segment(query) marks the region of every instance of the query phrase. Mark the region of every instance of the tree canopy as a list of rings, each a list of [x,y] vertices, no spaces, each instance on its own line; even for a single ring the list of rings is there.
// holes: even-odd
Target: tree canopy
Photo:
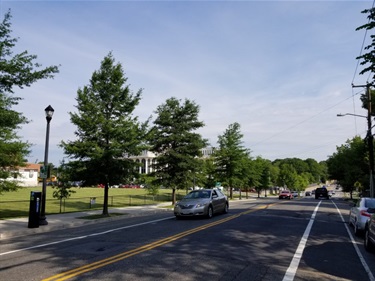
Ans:
[[[333,155],[328,158],[327,163],[328,170],[330,178],[338,180],[344,191],[352,193],[355,188],[356,182],[358,182],[363,186],[369,186],[369,175],[368,156],[366,144],[359,136],[355,136],[353,139],[349,140],[344,144],[337,147],[337,151]]]
[[[138,117],[132,115],[141,98],[142,89],[133,94],[126,84],[127,80],[121,64],[116,62],[111,52],[103,60],[99,69],[93,73],[90,84],[77,91],[77,112],[70,112],[71,122],[78,127],[75,133],[77,139],[72,141],[62,141],[61,145],[66,153],[73,161],[68,165],[76,171],[75,177],[89,184],[105,184],[104,194],[103,215],[108,215],[108,184],[117,184],[124,181],[130,181],[136,176],[135,169],[136,163],[128,157],[132,155],[138,155],[143,148],[147,122],[142,123],[138,121]]]
[[[204,126],[203,122],[198,120],[199,106],[194,102],[188,99],[182,101],[172,97],[158,107],[155,112],[157,115],[149,137],[149,141],[151,146],[150,150],[157,153],[156,162],[153,166],[157,184],[173,189],[172,201],[175,202],[175,190],[185,188],[190,184],[192,185],[198,172],[202,170],[201,149],[207,145],[207,141],[195,131]]]
[[[369,73],[373,75],[372,77],[372,81],[375,82],[375,35],[371,34],[370,36],[371,40],[372,40],[370,44],[365,47],[363,50],[368,51],[355,58],[361,60],[360,65],[364,66],[360,73],[361,74]],[[363,30],[369,31],[375,28],[375,8],[370,8],[372,9],[366,9],[362,11],[362,13],[367,14],[368,22],[365,24],[360,26],[355,30]]]
[[[250,151],[243,146],[243,140],[242,142],[243,135],[241,132],[241,128],[239,123],[230,124],[223,134],[218,137],[218,145],[219,145],[214,154],[215,161],[217,169],[216,172],[220,181],[225,185],[229,187],[230,191],[230,198],[234,197],[232,192],[235,182],[240,183],[242,180],[244,159],[249,158]]]
[[[11,178],[17,178],[17,174],[18,167],[25,166],[26,162],[25,158],[29,155],[31,144],[21,140],[17,133],[21,126],[29,122],[23,114],[12,109],[22,98],[13,96],[15,88],[23,89],[24,87],[28,87],[39,80],[53,77],[58,71],[58,66],[52,66],[44,68],[36,62],[37,56],[28,54],[27,50],[16,54],[12,53],[19,39],[11,36],[11,14],[9,10],[5,15],[3,20],[0,24],[0,193],[8,191],[16,190],[19,186],[16,180],[11,180]]]

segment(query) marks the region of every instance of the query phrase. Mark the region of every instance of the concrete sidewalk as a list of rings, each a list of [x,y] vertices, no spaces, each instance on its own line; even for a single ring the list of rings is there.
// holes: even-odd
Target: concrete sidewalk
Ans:
[[[0,240],[15,237],[28,235],[38,233],[42,233],[55,230],[79,226],[86,224],[90,224],[105,220],[107,221],[117,219],[124,216],[114,216],[106,218],[94,219],[85,219],[81,217],[101,214],[103,210],[88,210],[90,211],[46,215],[48,225],[42,225],[37,228],[28,228],[28,217],[0,220]],[[154,205],[150,205],[130,207],[120,208],[110,208],[108,213],[118,213],[133,217],[136,216],[140,216],[160,212],[170,212],[173,216],[173,210],[168,208],[162,208],[171,205],[171,202],[167,202]]]

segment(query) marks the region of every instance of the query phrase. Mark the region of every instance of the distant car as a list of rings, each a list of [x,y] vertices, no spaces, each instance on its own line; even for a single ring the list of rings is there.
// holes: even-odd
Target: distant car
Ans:
[[[299,192],[297,191],[292,191],[293,198],[295,198],[299,196]]]
[[[349,225],[353,225],[354,229],[354,234],[357,235],[365,230],[366,223],[367,223],[373,213],[375,213],[375,198],[363,197],[357,201],[357,203],[350,209],[349,218]]]
[[[373,214],[368,221],[365,227],[365,231],[364,244],[365,249],[370,252],[375,252],[375,214]]]
[[[316,188],[315,193],[315,199],[317,199],[324,198],[329,199],[329,196],[327,188],[323,187],[319,188]]]
[[[210,219],[214,214],[219,213],[227,213],[229,208],[228,198],[218,189],[201,189],[199,190],[193,190],[188,194],[181,200],[175,204],[174,209],[174,214],[178,220],[180,217],[198,216],[205,216]]]
[[[279,199],[289,199],[289,200],[294,198],[293,194],[289,191],[285,190],[283,191],[281,191],[279,195]]]
[[[311,192],[310,191],[306,191],[305,194],[305,196],[311,196]]]

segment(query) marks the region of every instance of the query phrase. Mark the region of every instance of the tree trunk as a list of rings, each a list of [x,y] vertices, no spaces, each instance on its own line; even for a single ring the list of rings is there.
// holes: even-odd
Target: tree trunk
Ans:
[[[176,201],[176,189],[174,188],[172,188],[172,205],[175,205]]]

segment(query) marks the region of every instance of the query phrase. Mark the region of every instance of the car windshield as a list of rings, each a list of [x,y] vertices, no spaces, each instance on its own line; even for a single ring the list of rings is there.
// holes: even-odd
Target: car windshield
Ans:
[[[365,207],[368,208],[375,208],[375,199],[373,198],[371,199],[366,199],[365,203]]]
[[[189,194],[184,197],[187,199],[191,199],[206,198],[210,198],[211,192],[210,190],[199,190],[197,191],[193,191],[189,193]]]

